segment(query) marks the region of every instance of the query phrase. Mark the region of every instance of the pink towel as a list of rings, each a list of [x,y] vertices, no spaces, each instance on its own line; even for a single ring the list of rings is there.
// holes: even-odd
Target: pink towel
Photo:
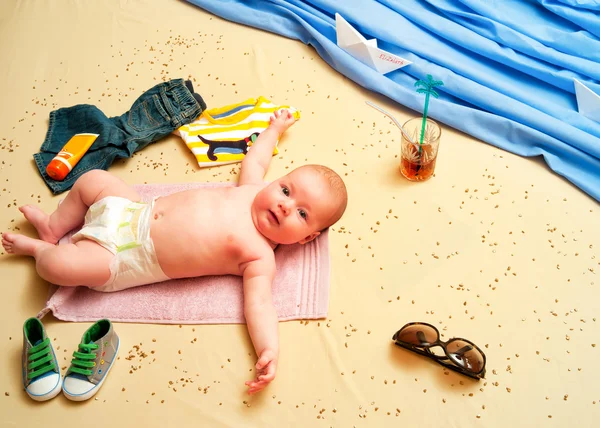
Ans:
[[[179,279],[137,287],[113,293],[97,292],[85,287],[59,287],[52,285],[46,306],[38,315],[39,319],[51,310],[56,318],[67,321],[84,322],[106,318],[120,322],[179,324],[244,323],[242,277],[226,275]],[[327,230],[313,241],[304,245],[283,245],[275,251],[277,271],[272,290],[273,301],[280,320],[326,318],[328,308],[330,267]],[[186,183],[182,184],[155,184],[134,186],[144,200],[150,200],[155,196],[162,196],[175,192],[198,187],[228,185],[211,183]],[[68,242],[74,231],[63,238],[58,244]]]

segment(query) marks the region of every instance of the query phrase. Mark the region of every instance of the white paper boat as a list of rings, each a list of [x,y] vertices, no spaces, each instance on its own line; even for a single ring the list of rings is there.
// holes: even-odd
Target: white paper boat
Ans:
[[[600,122],[600,96],[576,79],[574,79],[574,83],[579,113],[588,118],[595,121]]]
[[[354,57],[363,63],[383,74],[396,70],[412,63],[410,61],[378,48],[376,39],[367,40],[340,15],[336,12],[336,23],[337,45]]]

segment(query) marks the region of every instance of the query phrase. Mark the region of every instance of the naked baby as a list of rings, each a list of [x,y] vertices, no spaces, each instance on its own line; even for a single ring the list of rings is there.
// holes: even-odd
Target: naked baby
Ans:
[[[271,287],[276,269],[274,251],[278,244],[308,243],[341,218],[347,203],[346,188],[341,178],[326,166],[306,165],[267,185],[263,181],[278,139],[294,122],[294,117],[286,110],[274,114],[267,129],[262,132],[242,162],[238,185],[234,187],[203,188],[179,192],[144,203],[133,188],[105,171],[93,170],[81,176],[56,211],[49,215],[32,205],[19,208],[28,221],[37,229],[40,239],[33,239],[19,234],[3,233],[2,244],[7,252],[35,257],[38,274],[49,282],[64,286],[87,286],[99,291],[115,291],[174,278],[231,274],[243,277],[244,311],[248,329],[257,357],[256,378],[246,383],[249,393],[259,392],[275,378],[279,352],[277,315],[272,302]],[[56,245],[58,239],[85,221],[84,226],[67,245]]]

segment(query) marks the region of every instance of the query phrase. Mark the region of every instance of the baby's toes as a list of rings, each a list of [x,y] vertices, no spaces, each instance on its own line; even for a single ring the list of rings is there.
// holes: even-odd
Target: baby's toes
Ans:
[[[13,249],[13,247],[12,243],[3,239],[2,241],[2,245],[5,250],[9,253],[12,253]]]

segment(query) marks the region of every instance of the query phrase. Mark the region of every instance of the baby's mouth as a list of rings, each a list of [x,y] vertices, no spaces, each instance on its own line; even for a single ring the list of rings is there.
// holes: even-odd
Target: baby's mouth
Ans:
[[[278,225],[279,225],[279,221],[277,217],[273,211],[269,210],[268,209],[268,214],[271,221],[272,222]]]

